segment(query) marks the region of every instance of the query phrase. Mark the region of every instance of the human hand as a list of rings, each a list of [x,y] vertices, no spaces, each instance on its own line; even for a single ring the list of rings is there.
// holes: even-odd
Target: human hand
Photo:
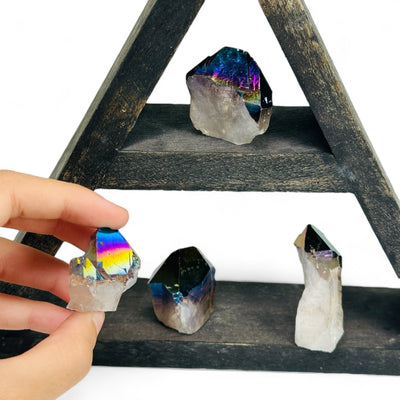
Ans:
[[[0,329],[30,329],[50,334],[49,336],[33,348],[19,356],[0,360],[0,399],[37,400],[55,399],[83,378],[91,366],[93,349],[104,319],[104,312],[78,313],[44,302],[40,302],[0,293]],[[106,226],[117,230],[125,225],[128,219],[128,214],[126,210],[106,200],[88,189],[73,184],[21,174],[9,171],[0,171],[0,226],[44,234],[51,234],[86,251],[91,234],[97,227]],[[0,237],[0,280],[48,291],[69,302],[68,283],[68,264],[40,251]]]

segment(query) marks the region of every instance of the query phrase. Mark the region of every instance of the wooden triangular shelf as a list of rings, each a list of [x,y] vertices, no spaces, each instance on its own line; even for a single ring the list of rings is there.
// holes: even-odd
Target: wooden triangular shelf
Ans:
[[[146,105],[146,101],[204,1],[150,0],[144,10],[82,122],[51,176],[56,179],[75,182],[93,189],[100,188],[196,190],[350,192],[355,194],[395,271],[400,277],[400,209],[398,200],[379,162],[307,9],[303,0],[260,0],[260,4],[308,100],[310,107],[274,107],[269,134],[257,137],[251,145],[236,146],[199,135],[190,124],[187,105]],[[185,337],[159,326],[152,315],[144,282],[140,280],[138,287],[123,297],[119,311],[111,316],[101,334],[95,353],[95,362],[110,365],[129,365],[228,368],[399,374],[399,368],[393,366],[399,355],[397,348],[399,328],[389,309],[399,304],[397,291],[388,289],[344,288],[344,313],[355,319],[345,327],[346,334],[333,355],[309,352],[295,347],[293,340],[295,306],[300,295],[300,286],[223,282],[218,289],[216,313],[221,312],[222,326],[211,319],[204,328],[207,333]],[[271,308],[267,311],[254,301],[254,323],[264,321],[263,332],[250,339],[243,324],[232,325],[234,315],[222,305],[225,297],[238,306],[237,315],[246,314],[241,296],[244,292],[264,297]],[[20,233],[17,239],[54,255],[60,244],[56,238]],[[12,286],[3,286],[3,290],[41,299],[48,298],[30,289],[16,289]],[[40,335],[28,333],[15,352],[24,350],[40,339]],[[15,334],[3,333],[4,343],[15,343]],[[116,331],[140,332],[130,337],[112,335]],[[383,318],[385,327],[378,327],[371,321],[379,315]],[[292,317],[280,308],[288,298],[288,308],[294,312]],[[130,312],[129,302],[135,302],[136,317],[127,317]],[[178,348],[182,356],[170,359],[167,354],[177,354]],[[206,356],[219,352],[225,355],[221,358]],[[126,326],[123,330],[115,329],[115,325]],[[268,300],[269,293],[274,293],[272,302]],[[282,352],[288,355],[285,363]]]

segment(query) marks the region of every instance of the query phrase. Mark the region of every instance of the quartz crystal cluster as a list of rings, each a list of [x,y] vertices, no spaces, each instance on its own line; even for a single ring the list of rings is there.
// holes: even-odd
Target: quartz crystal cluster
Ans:
[[[215,269],[204,257],[196,247],[188,247],[173,252],[161,265],[153,274],[149,282],[149,286],[152,293],[152,299],[154,311],[156,316],[163,324],[180,332],[181,333],[192,334],[199,330],[208,319],[214,308],[213,301],[215,286]]]
[[[263,133],[268,129],[272,108],[272,92],[267,82],[255,61],[250,56],[246,51],[229,47],[224,47],[214,55],[207,58],[187,73],[186,80],[191,97],[190,116],[194,127],[206,135],[223,139],[236,144],[243,144],[250,143],[254,137]]]
[[[88,251],[81,257],[72,259],[70,263],[70,281],[69,285],[70,297],[70,301],[67,307],[72,310],[83,311],[116,311],[122,293],[134,285],[137,279],[138,271],[140,267],[140,260],[128,243],[123,237],[119,231],[106,228],[100,228],[92,235]]]
[[[295,341],[298,346],[313,350],[332,352],[343,335],[343,320],[341,280],[342,258],[338,252],[318,229],[309,224],[298,237],[295,242],[303,269],[305,282],[305,288],[298,305],[296,318]]]

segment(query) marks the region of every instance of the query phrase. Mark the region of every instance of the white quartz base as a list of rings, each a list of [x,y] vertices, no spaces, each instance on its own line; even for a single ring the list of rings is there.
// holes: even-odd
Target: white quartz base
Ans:
[[[340,267],[325,272],[326,276],[321,276],[321,271],[318,271],[314,265],[310,256],[303,249],[298,249],[300,259],[303,266],[305,278],[305,289],[299,302],[297,312],[295,334],[295,341],[298,346],[313,350],[328,352],[334,351],[336,346],[343,334],[343,320],[342,297],[340,274]]]
[[[234,88],[227,86],[222,86],[215,83],[211,78],[203,76],[192,76],[187,78],[187,84],[191,95],[190,116],[194,127],[199,130],[205,135],[223,139],[232,143],[240,145],[250,143],[256,136],[264,133],[268,127],[272,108],[262,110],[258,123],[250,115],[243,99]]]
[[[126,290],[133,286],[136,281],[136,277],[128,279],[125,283],[123,279],[110,281],[90,281],[80,276],[71,275],[70,280],[69,292],[70,294],[70,301],[67,306],[68,309],[84,312],[91,311],[116,311],[122,294]]]
[[[165,325],[176,330],[181,333],[188,334],[192,334],[199,330],[206,322],[214,308],[213,303],[213,293],[211,293],[196,303],[189,298],[183,298],[178,304],[174,303],[163,304],[162,302],[153,301],[154,311],[157,319]]]

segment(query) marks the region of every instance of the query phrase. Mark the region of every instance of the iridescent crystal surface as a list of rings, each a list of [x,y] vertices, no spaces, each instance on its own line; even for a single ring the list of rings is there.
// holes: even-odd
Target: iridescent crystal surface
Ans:
[[[186,334],[191,334],[199,330],[208,319],[214,308],[213,302],[215,287],[215,269],[204,257],[198,249],[194,247],[188,247],[173,252],[161,265],[153,274],[149,281],[149,286],[152,293],[153,308],[156,316],[160,322],[169,327]]]
[[[137,279],[138,271],[140,267],[140,260],[139,258],[119,231],[106,228],[100,228],[92,235],[88,251],[81,257],[72,259],[70,263],[70,282],[69,286],[70,294],[70,301],[66,307],[70,309],[80,311],[116,311],[122,293],[134,285]]]
[[[255,61],[250,56],[246,51],[229,47],[225,47],[212,56],[208,57],[186,74],[186,82],[191,95],[190,116],[194,127],[206,135],[223,139],[236,144],[250,143],[254,137],[265,132],[268,128],[272,109],[272,92],[267,82]]]
[[[316,227],[308,225],[298,237],[295,242],[303,269],[305,282],[305,288],[298,305],[296,318],[295,341],[298,346],[313,350],[332,352],[343,335],[343,318],[341,278],[342,258],[336,249]]]

